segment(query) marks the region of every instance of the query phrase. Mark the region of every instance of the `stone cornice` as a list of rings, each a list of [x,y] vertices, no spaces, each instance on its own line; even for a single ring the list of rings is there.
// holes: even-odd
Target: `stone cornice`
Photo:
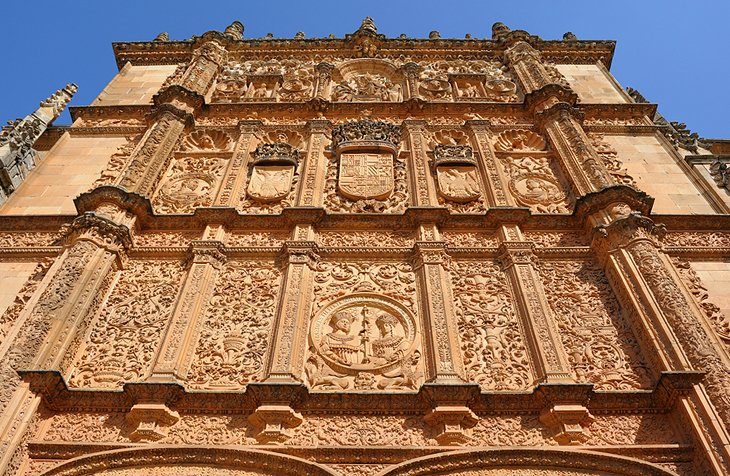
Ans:
[[[537,385],[532,391],[512,392],[480,392],[478,387],[473,385],[450,385],[424,384],[418,392],[339,393],[313,392],[299,384],[265,383],[249,384],[244,391],[208,392],[187,391],[182,385],[134,382],[125,384],[122,389],[107,390],[71,389],[57,370],[18,370],[21,376],[35,393],[41,395],[48,408],[55,411],[125,411],[138,403],[162,403],[174,409],[178,408],[193,412],[205,412],[227,414],[247,414],[263,402],[288,402],[295,410],[303,413],[334,414],[345,412],[377,410],[384,413],[423,414],[433,407],[434,403],[461,403],[469,406],[476,414],[486,414],[516,412],[538,413],[550,401],[581,401],[591,412],[602,413],[647,412],[651,413],[668,411],[678,397],[686,394],[696,384],[702,380],[703,372],[662,372],[654,389],[616,392],[598,391],[590,384]],[[341,405],[344,397],[348,405]]]
[[[402,55],[410,55],[414,60],[436,57],[447,59],[459,56],[467,58],[489,59],[499,59],[508,46],[505,42],[480,39],[426,39],[398,38],[388,39],[378,38],[374,40],[378,47],[375,57],[386,58],[396,58]],[[356,56],[354,39],[345,39],[313,38],[311,39],[257,39],[229,40],[227,47],[230,58],[242,57],[254,59],[260,56],[277,55],[304,58],[319,55],[333,55]],[[128,62],[134,65],[151,65],[176,64],[191,60],[194,49],[199,45],[200,40],[185,40],[165,42],[116,42],[112,44],[117,64],[120,69]],[[530,44],[540,52],[543,58],[556,63],[571,64],[591,64],[601,61],[607,68],[611,65],[616,43],[609,40],[588,40],[568,41],[531,39]]]

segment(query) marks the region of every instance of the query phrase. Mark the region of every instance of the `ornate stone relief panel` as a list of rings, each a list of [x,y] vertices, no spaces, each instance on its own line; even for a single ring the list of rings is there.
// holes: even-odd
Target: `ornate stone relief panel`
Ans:
[[[540,136],[532,131],[520,129],[515,129],[502,132],[495,140],[494,146],[504,172],[509,178],[508,189],[519,205],[526,206],[536,213],[570,213],[573,200],[565,181],[555,162],[547,153],[545,140]]]
[[[192,388],[229,390],[244,388],[248,382],[260,380],[266,355],[269,348],[272,326],[280,289],[281,271],[270,261],[228,261],[218,276],[212,297],[202,316],[202,330],[187,378],[187,386]]]
[[[584,233],[566,230],[566,231],[551,232],[533,231],[524,231],[523,234],[526,241],[534,242],[538,248],[571,247],[588,246],[589,242]]]
[[[506,276],[495,263],[482,260],[452,260],[450,270],[463,357],[468,380],[479,384],[484,391],[521,390],[531,388],[533,381],[528,353],[515,309],[513,299]]]
[[[609,173],[617,184],[623,184],[638,188],[634,179],[624,167],[622,162],[618,158],[618,153],[610,144],[606,142],[601,134],[591,133],[587,135],[592,145],[598,154]]]
[[[673,258],[673,262],[677,269],[684,283],[691,292],[697,303],[704,312],[708,320],[728,352],[730,354],[730,320],[721,310],[717,305],[711,302],[708,290],[703,284],[700,278],[691,266],[689,261],[679,258]]]
[[[484,198],[484,187],[482,181],[482,177],[477,160],[466,134],[458,129],[446,128],[432,130],[429,136],[429,145],[432,150],[432,169],[437,187],[439,204],[446,207],[453,213],[483,213],[486,209]]]
[[[227,132],[215,129],[198,129],[185,136],[182,143],[180,152],[176,153],[153,198],[153,205],[158,213],[191,213],[198,207],[205,207],[211,205],[231,157],[231,152],[233,145],[233,139]]]
[[[269,214],[281,213],[284,207],[292,206],[296,197],[296,191],[302,172],[303,162],[300,158],[301,151],[305,146],[305,142],[302,136],[298,131],[291,129],[270,130],[262,134],[263,140],[252,153],[244,193],[241,193],[241,202],[238,208],[244,213]]]
[[[136,247],[187,247],[192,240],[200,240],[202,236],[202,231],[158,231],[135,234],[133,237],[133,242]]]
[[[60,233],[56,232],[0,232],[0,248],[27,248],[53,246],[59,246],[61,237]]]
[[[423,98],[429,100],[461,100],[472,101],[477,100],[497,102],[518,102],[517,86],[509,73],[503,69],[500,63],[481,60],[453,60],[451,61],[438,61],[421,63],[420,81],[418,91]]]
[[[235,61],[225,64],[218,80],[213,95],[212,102],[239,102],[282,101],[289,102],[306,101],[312,97],[315,82],[314,63],[310,61],[303,61],[291,59],[283,60],[269,60]]]
[[[716,232],[688,232],[670,232],[665,235],[663,241],[667,246],[686,247],[698,247],[717,248],[730,247],[730,233]]]
[[[247,231],[231,230],[226,239],[228,246],[233,247],[281,247],[288,238],[290,233],[278,231]]]
[[[331,212],[397,213],[403,212],[408,204],[407,165],[404,159],[397,153],[401,134],[400,127],[380,121],[366,120],[346,123],[333,129],[333,146],[334,154],[328,163],[325,187],[324,205]]]
[[[423,371],[420,322],[415,301],[415,277],[410,264],[393,262],[370,261],[366,262],[319,262],[315,274],[315,307],[309,333],[309,357],[306,364],[306,381],[313,390],[404,390],[415,391],[423,381]]]
[[[369,59],[359,59],[337,64],[332,74],[331,98],[332,102],[399,102],[403,100],[404,83],[402,75],[392,63],[379,59]]]
[[[319,245],[328,247],[341,248],[345,247],[352,248],[411,248],[415,243],[415,239],[412,233],[408,232],[366,231],[343,232],[337,231],[320,231],[317,235],[317,241]]]
[[[450,248],[497,248],[499,244],[495,232],[483,232],[455,230],[446,230],[441,233],[443,239]]]
[[[540,261],[538,268],[551,309],[560,329],[560,334],[576,380],[595,384],[598,390],[626,390],[652,387],[652,374],[645,361],[637,341],[603,272],[594,262],[581,260],[571,261]]]
[[[307,414],[302,424],[292,430],[293,435],[284,445],[311,447],[322,446],[436,446],[440,444],[432,436],[432,430],[419,415],[323,415]],[[599,413],[585,430],[589,438],[581,444],[594,446],[615,445],[672,444],[685,443],[686,439],[677,432],[665,415],[657,414],[612,415]],[[125,412],[113,413],[58,413],[45,415],[35,436],[40,441],[66,443],[70,442],[129,443],[132,428],[125,418]],[[251,427],[246,415],[187,414],[182,412],[179,420],[170,427],[166,436],[156,442],[160,444],[217,445],[257,445],[257,440],[250,436]],[[482,414],[463,446],[558,446],[535,414]]]
[[[128,381],[142,380],[149,369],[149,365],[158,345],[162,334],[170,319],[179,289],[183,270],[179,262],[158,260],[130,260],[127,268],[119,272],[110,294],[92,323],[84,344],[78,350],[68,382],[70,387],[97,388],[111,388],[119,386]]]
[[[91,189],[104,185],[109,185],[116,184],[122,174],[126,169],[131,157],[132,153],[143,135],[127,136],[127,142],[118,148],[111,157],[106,167],[102,171],[99,178],[93,183]]]

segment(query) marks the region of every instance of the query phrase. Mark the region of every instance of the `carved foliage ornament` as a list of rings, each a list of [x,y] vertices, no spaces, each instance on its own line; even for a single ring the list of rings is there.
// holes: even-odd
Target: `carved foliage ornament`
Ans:
[[[292,183],[300,152],[287,143],[276,142],[260,144],[255,150],[252,170],[247,190],[248,196],[254,200],[269,201],[276,201],[286,197],[291,189]]]
[[[349,122],[336,127],[332,131],[332,144],[334,149],[338,150],[348,145],[353,142],[360,146],[365,145],[377,145],[388,146],[396,150],[401,140],[401,127],[381,121],[363,120],[361,121]]]

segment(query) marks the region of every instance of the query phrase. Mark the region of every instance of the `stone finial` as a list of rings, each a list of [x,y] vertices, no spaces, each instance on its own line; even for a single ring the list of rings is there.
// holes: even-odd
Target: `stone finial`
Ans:
[[[294,35],[294,39],[303,39],[305,38],[305,34],[303,31],[299,31]]]
[[[360,32],[366,32],[373,33],[373,34],[377,33],[377,28],[374,23],[373,19],[369,16],[368,16],[362,21],[361,25],[357,31]]]
[[[407,39],[407,35],[405,33],[401,33],[399,36],[399,39]]]
[[[244,25],[239,21],[235,21],[227,27],[224,31],[225,35],[235,40],[241,40],[243,37],[244,29]]]
[[[62,89],[57,91],[40,103],[40,108],[48,110],[42,111],[48,114],[51,118],[48,122],[56,119],[61,113],[67,104],[69,103],[73,96],[78,90],[77,84],[69,83]]]
[[[563,38],[563,40],[568,41],[573,41],[577,40],[577,36],[572,32],[569,31],[569,32],[564,33]]]
[[[335,35],[331,33],[332,34],[329,34],[327,38],[330,39],[335,39]]]
[[[166,32],[161,32],[155,37],[153,41],[156,42],[166,42],[170,41],[169,34]]]
[[[429,39],[440,39],[441,37],[440,32],[435,30],[429,33]]]
[[[466,33],[465,35],[465,39],[472,39],[472,34],[470,33]]]
[[[266,40],[270,40],[274,38],[273,33],[267,33],[264,38]]]
[[[500,39],[511,31],[509,27],[507,27],[504,23],[500,22],[495,22],[492,27],[492,39]]]

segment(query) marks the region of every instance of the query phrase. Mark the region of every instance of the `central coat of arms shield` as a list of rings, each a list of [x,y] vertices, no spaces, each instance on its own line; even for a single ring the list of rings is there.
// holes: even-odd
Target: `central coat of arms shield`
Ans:
[[[382,200],[388,198],[394,190],[394,167],[392,154],[384,153],[342,153],[340,156],[338,188],[345,197],[355,200],[366,199],[373,199]]]

